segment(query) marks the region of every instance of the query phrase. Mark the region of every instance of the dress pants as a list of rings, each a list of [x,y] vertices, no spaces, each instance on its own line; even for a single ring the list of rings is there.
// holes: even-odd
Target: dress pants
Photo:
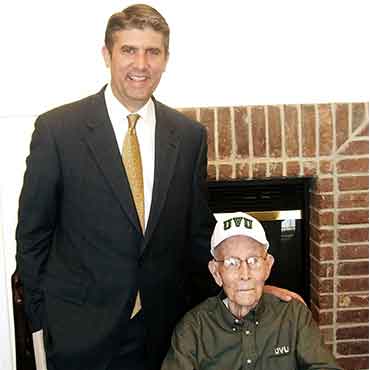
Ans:
[[[108,370],[149,370],[146,365],[146,349],[145,336],[144,315],[141,309],[122,330],[121,342],[118,353],[115,354],[107,369]]]

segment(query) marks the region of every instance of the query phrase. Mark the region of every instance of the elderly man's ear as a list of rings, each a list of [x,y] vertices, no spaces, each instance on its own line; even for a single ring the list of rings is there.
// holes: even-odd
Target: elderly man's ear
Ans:
[[[216,261],[214,260],[210,260],[208,264],[209,271],[210,271],[214,279],[218,286],[222,287],[223,283],[221,276],[218,270],[218,265]]]

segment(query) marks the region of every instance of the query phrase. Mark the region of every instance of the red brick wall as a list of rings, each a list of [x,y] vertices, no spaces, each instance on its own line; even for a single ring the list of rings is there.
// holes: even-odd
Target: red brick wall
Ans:
[[[311,211],[311,234],[310,241],[312,310],[327,343],[345,369],[368,369],[368,239],[368,192],[369,184],[368,161],[369,157],[368,142],[368,103],[363,103],[338,104],[226,107],[186,109],[181,110],[187,115],[202,122],[208,129],[208,177],[213,180],[218,180],[311,175],[316,177],[316,184],[312,192]]]

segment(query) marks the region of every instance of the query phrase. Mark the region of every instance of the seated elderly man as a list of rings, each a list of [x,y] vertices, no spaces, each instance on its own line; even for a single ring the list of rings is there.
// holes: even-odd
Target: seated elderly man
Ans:
[[[197,370],[210,369],[226,370],[251,369],[275,370],[302,369],[339,369],[332,355],[322,344],[319,331],[307,307],[295,299],[285,303],[274,296],[263,293],[264,284],[269,275],[275,259],[267,252],[269,245],[263,228],[258,220],[244,213],[239,212],[219,215],[211,240],[211,253],[214,259],[209,262],[209,269],[215,281],[224,290],[220,295],[208,299],[185,315],[174,331],[170,349],[162,365],[162,370]]]

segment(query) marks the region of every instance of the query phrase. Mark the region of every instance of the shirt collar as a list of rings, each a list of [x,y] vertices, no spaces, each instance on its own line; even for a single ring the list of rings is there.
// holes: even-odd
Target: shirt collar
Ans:
[[[122,121],[122,117],[126,117],[130,114],[135,113],[139,114],[142,119],[146,122],[149,122],[155,120],[155,116],[154,103],[152,98],[149,99],[144,106],[140,108],[137,112],[131,112],[117,99],[113,93],[112,88],[110,83],[105,90],[105,98],[107,107],[110,114],[114,120]]]
[[[227,299],[226,295],[222,290],[217,297],[219,301],[221,308],[221,315],[225,324],[226,324],[228,328],[232,330],[236,326],[243,326],[246,321],[252,322],[257,325],[262,318],[266,305],[265,300],[265,296],[263,293],[260,300],[254,309],[248,312],[248,313],[243,319],[239,319],[234,316],[228,308]]]

